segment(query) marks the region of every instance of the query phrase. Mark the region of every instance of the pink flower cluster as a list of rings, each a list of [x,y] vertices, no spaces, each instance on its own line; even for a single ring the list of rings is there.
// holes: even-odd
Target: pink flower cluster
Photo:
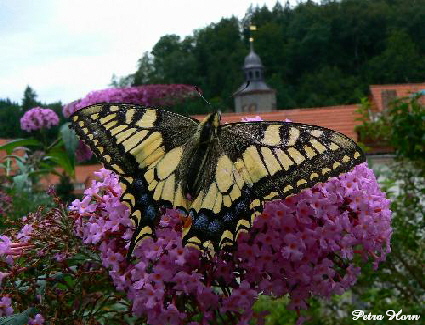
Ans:
[[[155,85],[148,85],[136,87],[122,88],[112,88],[93,91],[81,99],[68,104],[64,105],[63,110],[64,117],[69,117],[76,111],[92,104],[101,103],[128,103],[144,105],[159,105],[164,106],[176,104],[187,97],[194,96],[197,92],[192,85],[176,84],[166,85],[159,84]]]
[[[93,183],[91,188],[87,189],[82,200],[75,200],[70,208],[78,218],[75,231],[87,243],[95,244],[99,249],[104,266],[110,269],[110,275],[117,289],[125,291],[128,297],[133,303],[133,314],[144,318],[149,324],[195,324],[204,323],[223,317],[229,323],[237,320],[241,324],[247,324],[252,317],[257,317],[251,309],[259,294],[264,294],[278,297],[289,294],[290,302],[288,308],[298,310],[307,308],[310,296],[328,297],[333,294],[341,294],[355,283],[362,264],[371,261],[376,268],[390,250],[391,222],[389,202],[379,188],[373,173],[365,163],[355,167],[352,171],[287,199],[268,202],[249,233],[239,236],[237,249],[234,253],[222,252],[212,258],[192,248],[182,246],[181,234],[184,218],[178,211],[167,209],[161,217],[156,240],[148,239],[141,242],[134,252],[135,262],[128,264],[125,257],[133,229],[126,209],[120,202],[121,189],[118,184],[118,179],[112,172],[102,169],[96,174],[101,180]]]
[[[53,110],[49,109],[44,109],[40,107],[36,107],[27,111],[20,120],[21,129],[28,132],[39,130],[44,128],[47,129],[51,128],[54,125],[59,125],[59,118],[57,114]]]
[[[260,116],[257,116],[253,117],[244,117],[240,120],[243,122],[252,122],[263,121],[263,120]],[[285,118],[284,122],[293,122],[289,119]]]
[[[0,257],[4,257],[6,262],[11,265],[12,263],[13,265],[12,250],[12,245],[13,245],[12,241],[10,237],[5,235],[1,235],[0,238]],[[7,275],[6,273],[2,273],[0,280],[3,280]],[[3,281],[0,281],[0,285],[1,283]]]
[[[12,301],[10,297],[6,296],[2,296],[0,300],[0,317],[5,316],[9,316],[13,314],[13,309],[11,305]]]
[[[40,325],[44,324],[45,320],[43,316],[40,314],[36,314],[34,318],[30,318],[28,324],[31,325]]]

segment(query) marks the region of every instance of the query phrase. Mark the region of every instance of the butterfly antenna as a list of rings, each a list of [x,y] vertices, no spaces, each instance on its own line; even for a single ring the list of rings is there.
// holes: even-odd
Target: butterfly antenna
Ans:
[[[195,90],[197,91],[199,96],[209,105],[211,106],[211,103],[206,100],[202,94],[202,93],[199,87],[198,86],[194,86]]]
[[[249,87],[250,83],[250,81],[247,81],[245,85],[245,87],[242,87],[244,88],[238,90],[231,95],[230,97],[234,97],[238,95],[243,91]]]

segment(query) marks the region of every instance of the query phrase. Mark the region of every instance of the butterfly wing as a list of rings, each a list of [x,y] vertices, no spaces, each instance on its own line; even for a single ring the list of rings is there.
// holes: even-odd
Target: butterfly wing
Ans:
[[[200,248],[210,248],[219,249],[235,242],[239,233],[250,229],[256,217],[261,211],[264,201],[280,198],[284,198],[297,193],[318,183],[327,181],[330,177],[337,176],[352,169],[356,165],[365,161],[364,154],[354,141],[342,134],[319,126],[282,122],[264,122],[239,123],[223,125],[217,142],[213,145],[205,169],[202,190],[194,200],[190,209],[190,214],[193,220],[191,227],[184,230],[184,242]]]
[[[136,229],[129,248],[130,256],[137,242],[143,238],[153,236],[160,206],[179,207],[187,208],[188,203],[183,190],[182,175],[178,171],[183,171],[182,162],[183,153],[188,142],[196,131],[199,121],[164,110],[127,104],[96,104],[80,110],[72,114],[73,127],[81,139],[90,147],[105,166],[118,174],[123,192],[121,200],[130,207],[131,218],[134,222]]]

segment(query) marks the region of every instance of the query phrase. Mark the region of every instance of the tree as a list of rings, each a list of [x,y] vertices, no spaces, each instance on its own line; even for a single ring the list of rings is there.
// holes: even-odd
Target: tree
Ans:
[[[13,139],[22,137],[23,133],[20,127],[20,119],[23,114],[20,106],[16,103],[12,102],[8,99],[0,99],[0,138]]]
[[[248,53],[248,49],[244,45],[239,28],[239,23],[235,16],[228,19],[221,19],[221,21],[196,32],[195,36],[196,40],[196,46],[194,50],[195,57],[199,67],[198,71],[200,78],[200,86],[205,92],[206,97],[212,99],[220,99],[226,107],[221,107],[224,109],[233,106],[232,94],[243,82],[243,75],[242,71],[243,59]]]
[[[134,80],[132,85],[135,86],[145,85],[151,83],[151,80],[153,76],[154,70],[152,59],[152,55],[151,57],[148,51],[144,52],[142,57],[138,60],[138,68],[135,74],[134,75]]]
[[[39,106],[39,104],[36,99],[37,97],[37,95],[35,91],[28,85],[25,90],[24,93],[24,95],[22,101],[22,109],[23,113],[34,107]]]
[[[350,103],[359,99],[364,90],[358,87],[359,83],[357,77],[350,75],[344,75],[338,67],[334,66],[323,66],[320,70],[304,74],[300,82],[298,91],[299,97],[296,98],[298,104],[302,107],[310,107],[329,106]]]
[[[128,74],[130,75],[120,77],[113,74],[109,86],[116,88],[120,88],[129,87],[134,83],[135,75],[136,74]]]
[[[386,40],[385,50],[377,56],[370,60],[367,66],[367,72],[371,83],[380,83],[415,82],[424,80],[423,72],[425,67],[425,61],[414,42],[405,30],[395,30],[397,29],[391,31]]]

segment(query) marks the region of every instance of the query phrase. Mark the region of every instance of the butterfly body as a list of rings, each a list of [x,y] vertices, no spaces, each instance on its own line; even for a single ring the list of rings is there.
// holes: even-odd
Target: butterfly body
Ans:
[[[217,145],[220,128],[221,113],[217,111],[209,115],[199,124],[195,133],[187,146],[185,146],[185,151],[183,155],[189,157],[187,169],[185,192],[192,197],[198,195],[201,190],[203,181],[206,177],[203,177],[205,168],[210,167],[205,165],[208,158],[212,154],[211,148]]]
[[[183,230],[183,243],[204,250],[217,250],[234,244],[239,234],[248,231],[259,214],[265,201],[287,197],[347,171],[365,160],[363,153],[354,141],[339,133],[322,127],[295,123],[263,121],[220,125],[220,112],[213,112],[201,121],[163,110],[126,104],[96,104],[78,111],[72,116],[74,128],[80,137],[89,145],[106,167],[113,170],[119,175],[123,193],[121,200],[129,206],[136,229],[129,248],[129,255],[142,238],[154,237],[161,206],[178,208],[186,213],[190,221]]]

